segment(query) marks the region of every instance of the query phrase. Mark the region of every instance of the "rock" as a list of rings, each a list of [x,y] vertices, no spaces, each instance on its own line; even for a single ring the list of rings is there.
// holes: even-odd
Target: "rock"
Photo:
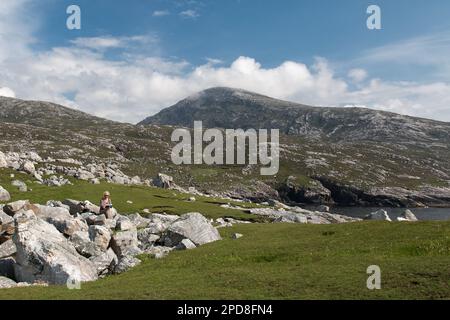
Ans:
[[[170,247],[158,246],[154,246],[144,252],[146,253],[153,257],[157,259],[160,259],[165,257],[174,249]]]
[[[10,239],[13,234],[14,234],[15,230],[14,219],[10,216],[0,210],[0,243],[2,243]]]
[[[190,202],[195,202],[196,200],[196,198],[195,197],[191,197],[187,200]]]
[[[100,184],[100,180],[97,178],[93,178],[95,179],[91,179],[90,182],[90,183],[95,184]]]
[[[0,168],[6,168],[8,167],[8,163],[6,157],[4,153],[0,151]]]
[[[330,211],[330,207],[325,205],[321,205],[317,207],[317,211],[322,212],[328,212]]]
[[[133,201],[127,200],[127,202],[126,200],[127,204],[133,204]]]
[[[152,223],[161,223],[167,226],[171,224],[175,221],[179,219],[180,217],[176,215],[157,214],[156,213],[150,215],[149,218]]]
[[[411,210],[407,209],[400,215],[399,219],[400,218],[404,220],[399,220],[398,218],[398,221],[406,221],[415,222],[419,220],[417,218]]]
[[[89,236],[89,233],[85,231],[76,231],[70,238],[70,240],[79,254],[87,258],[94,257],[102,254],[103,253],[99,246],[92,241],[91,240]]]
[[[135,225],[133,224],[129,218],[122,216],[117,220],[116,225],[116,230],[121,231],[126,231],[135,228]]]
[[[23,181],[19,180],[15,180],[11,182],[11,185],[16,187],[18,188],[20,192],[27,192],[28,189],[26,184]]]
[[[53,207],[59,207],[64,208],[68,210],[70,213],[70,208],[69,206],[62,203],[61,201],[49,200],[48,202],[47,200],[46,206]]]
[[[88,231],[88,225],[82,220],[78,218],[74,218],[66,208],[60,207],[54,207],[38,205],[34,205],[38,208],[35,212],[36,216],[44,220],[49,223],[53,224],[60,232],[66,234],[64,235],[71,236],[74,232],[81,231]]]
[[[103,251],[106,251],[109,246],[111,238],[111,232],[105,227],[103,226],[93,225],[89,227],[89,238],[92,242],[96,244],[99,249]]]
[[[121,258],[125,256],[134,256],[142,253],[138,246],[139,245],[137,235],[137,229],[132,230],[124,231],[117,232],[112,235],[111,242],[111,247],[114,251],[117,256]]]
[[[139,176],[135,176],[131,178],[130,184],[136,185],[140,185],[142,184],[141,180]]]
[[[3,207],[3,211],[7,214],[11,216],[14,216],[18,211],[22,209],[27,210],[33,207],[30,203],[29,200],[20,200],[13,202],[9,203]]]
[[[93,212],[91,213],[99,214],[100,212],[100,207],[94,204],[87,200],[83,201],[78,204],[80,212]]]
[[[6,258],[11,256],[15,254],[17,250],[16,251],[16,247],[13,241],[12,240],[8,240],[0,245],[0,259]]]
[[[160,239],[160,235],[152,233],[152,229],[146,228],[148,229],[139,229],[137,232],[138,239],[139,243],[139,248],[144,251],[150,248]]]
[[[274,222],[283,223],[299,223],[304,224],[308,223],[308,221],[307,217],[303,214],[300,213],[286,212],[274,220]]]
[[[387,221],[391,222],[392,221],[389,216],[386,210],[385,210],[382,209],[375,212],[373,212],[368,215],[363,219],[368,220],[376,220]]]
[[[17,229],[13,237],[13,240],[17,248],[15,271],[15,278],[20,282],[26,282],[30,283],[39,282],[45,282],[51,284],[66,284],[68,280],[84,282],[89,281],[93,281],[97,279],[97,270],[92,262],[78,254],[70,242],[52,225],[40,219],[30,216],[28,220],[22,219],[16,219]]]
[[[77,173],[76,177],[77,179],[82,180],[89,181],[87,180],[95,179],[95,176],[90,172],[81,170]]]
[[[114,269],[118,263],[118,259],[114,252],[110,247],[107,251],[97,256],[90,258],[90,260],[95,266],[97,268],[97,272],[99,276],[103,276],[110,273],[114,271]]]
[[[138,259],[132,256],[125,256],[120,259],[118,264],[116,265],[114,269],[114,273],[119,274],[125,272],[141,263],[141,260]]]
[[[231,235],[232,239],[238,239],[243,237],[243,235],[239,233],[233,233],[232,237]]]
[[[291,202],[315,204],[330,203],[334,202],[331,196],[331,191],[323,186],[321,182],[316,180],[310,180],[307,184],[303,181],[293,176],[289,176],[283,186],[279,190],[280,196],[284,199]]]
[[[199,213],[189,213],[184,215],[183,215],[169,226],[164,237],[164,241],[165,245],[171,247],[176,246],[184,239],[190,239],[196,246],[201,245],[221,239],[220,235],[216,228],[202,215]]]
[[[68,206],[71,215],[76,215],[77,213],[81,213],[79,210],[80,207],[78,206],[80,202],[80,201],[75,200],[71,199],[65,199],[62,203],[66,206]]]
[[[157,187],[161,188],[168,189],[172,188],[173,184],[173,177],[161,173],[160,172],[154,180],[153,178],[153,184]]]
[[[12,279],[15,277],[14,272],[15,259],[12,257],[6,257],[8,258],[0,259],[0,276],[6,277]]]
[[[176,247],[177,250],[187,250],[196,248],[196,246],[191,240],[187,239],[184,239],[180,241]]]
[[[8,278],[1,276],[0,277],[0,289],[10,288],[17,287],[17,283],[14,281]]]
[[[20,169],[25,172],[29,174],[34,174],[36,170],[35,171],[35,167],[33,163],[34,162],[29,161],[25,161],[22,165]]]
[[[0,187],[0,202],[5,202],[10,200],[11,198],[10,193],[5,189],[1,186]]]
[[[127,216],[130,220],[138,229],[141,228],[145,228],[150,224],[151,220],[143,217],[137,213],[133,214],[131,214]]]

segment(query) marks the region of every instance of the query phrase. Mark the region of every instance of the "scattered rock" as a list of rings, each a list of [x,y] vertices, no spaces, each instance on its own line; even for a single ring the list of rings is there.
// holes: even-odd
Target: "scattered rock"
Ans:
[[[220,234],[206,218],[199,213],[189,213],[182,216],[170,225],[166,232],[164,239],[165,245],[171,247],[176,246],[184,239],[189,239],[196,245],[202,245],[214,241],[221,240]]]
[[[231,235],[232,239],[238,239],[243,237],[243,235],[239,233],[233,233],[232,237]]]
[[[11,182],[11,185],[16,187],[18,188],[20,192],[27,192],[28,189],[26,183],[20,180],[15,180]]]
[[[0,201],[3,202],[9,201],[11,198],[10,193],[5,189],[1,186],[0,187]]]
[[[397,221],[404,221],[415,222],[419,220],[417,218],[411,210],[407,209],[397,218]]]
[[[389,216],[386,210],[381,209],[379,210],[371,213],[363,219],[370,220],[388,221],[391,222],[392,221]]]
[[[116,265],[114,269],[114,273],[119,274],[125,272],[141,263],[141,260],[138,259],[132,256],[125,256],[120,259],[118,264]]]

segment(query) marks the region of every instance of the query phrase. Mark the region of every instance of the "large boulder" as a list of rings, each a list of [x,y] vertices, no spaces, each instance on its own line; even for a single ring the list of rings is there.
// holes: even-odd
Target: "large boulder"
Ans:
[[[111,241],[111,248],[113,249],[117,256],[121,258],[125,256],[134,256],[142,253],[138,246],[139,244],[137,236],[137,232],[136,228],[131,230],[117,232],[112,236]]]
[[[13,234],[14,234],[15,230],[14,219],[10,216],[5,213],[1,210],[0,211],[0,243],[2,243],[10,239]]]
[[[33,162],[29,161],[25,161],[21,166],[20,169],[25,172],[29,174],[34,174],[36,170]]]
[[[78,231],[73,234],[70,238],[71,243],[72,243],[79,254],[85,257],[89,258],[94,256],[94,257],[102,254],[103,252],[99,246],[90,239],[89,234],[88,232],[84,231]]]
[[[43,220],[38,218],[29,211],[15,215],[16,228],[16,232],[12,238],[17,248],[15,270],[15,277],[17,281],[30,283],[41,282],[52,284],[67,284],[68,280],[83,282],[97,280],[97,270],[94,264],[86,258],[78,254],[72,244],[52,225]]]
[[[407,209],[397,218],[397,221],[402,221],[415,222],[419,220],[417,218],[411,210]]]
[[[6,204],[3,208],[3,211],[7,214],[11,216],[13,216],[18,212],[21,210],[28,210],[30,209],[34,211],[36,208],[31,204],[30,204],[29,200],[20,200]]]
[[[88,225],[83,220],[78,218],[74,218],[66,208],[60,207],[54,207],[38,205],[35,205],[37,209],[35,213],[37,217],[42,219],[49,223],[53,224],[60,232],[66,234],[64,235],[71,236],[74,232],[81,231],[88,231]]]
[[[1,186],[0,187],[0,202],[5,202],[10,200],[11,198],[10,193],[5,189]]]
[[[135,228],[146,228],[149,224],[151,221],[150,219],[142,217],[139,213],[134,213],[136,214],[132,214],[128,215],[128,217],[132,223],[137,227]]]
[[[95,225],[91,225],[89,228],[89,237],[91,241],[95,243],[100,250],[105,251],[106,251],[109,246],[111,238],[111,233],[109,229],[103,226]]]
[[[94,263],[95,267],[97,268],[97,272],[99,276],[103,276],[113,272],[115,267],[118,263],[118,259],[114,252],[110,247],[107,251],[97,256],[94,256],[90,258],[91,262]]]
[[[130,256],[125,256],[120,259],[118,263],[115,267],[114,269],[114,273],[119,274],[125,272],[141,263],[141,260],[137,259],[136,257]]]
[[[209,220],[199,213],[188,213],[183,215],[169,226],[164,237],[164,242],[166,246],[172,247],[176,246],[184,239],[190,239],[196,246],[201,245],[222,239],[217,229],[213,226]]]
[[[388,214],[386,210],[382,209],[379,210],[374,212],[373,212],[368,215],[363,219],[368,220],[374,220],[383,221],[387,221],[391,222],[392,221]]]
[[[14,279],[14,271],[15,259],[12,257],[8,257],[6,258],[0,259],[0,276],[6,277],[12,279]]]
[[[27,192],[28,189],[26,183],[20,180],[15,180],[11,182],[11,185],[15,187],[21,192]]]

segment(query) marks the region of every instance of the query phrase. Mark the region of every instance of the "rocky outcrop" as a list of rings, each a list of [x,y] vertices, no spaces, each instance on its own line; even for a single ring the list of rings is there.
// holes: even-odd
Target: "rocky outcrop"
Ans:
[[[287,202],[301,203],[308,204],[324,204],[333,203],[333,200],[331,196],[331,191],[325,188],[319,181],[311,179],[304,183],[299,183],[298,178],[291,176],[287,178],[285,183],[280,186],[278,190],[281,197],[283,199]]]
[[[391,222],[392,221],[388,214],[386,210],[384,210],[382,209],[371,213],[364,218],[367,220],[372,220],[387,221]]]
[[[68,280],[83,282],[96,280],[98,276],[94,264],[87,259],[78,254],[76,250],[66,238],[52,225],[36,217],[32,211],[26,213],[20,213],[15,217],[16,227],[16,232],[12,238],[17,248],[15,270],[15,276],[18,281],[31,283],[38,282],[43,282],[51,284],[66,284]]]

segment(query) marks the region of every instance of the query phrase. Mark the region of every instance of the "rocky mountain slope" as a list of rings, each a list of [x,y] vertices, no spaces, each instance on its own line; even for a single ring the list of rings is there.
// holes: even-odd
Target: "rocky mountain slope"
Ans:
[[[386,112],[362,108],[329,108],[308,106],[275,99],[243,90],[228,88],[212,88],[187,98],[151,117],[144,120],[139,124],[152,124],[177,125],[189,127],[193,126],[194,120],[202,120],[205,127],[270,129],[275,128],[286,134],[327,139],[334,141],[395,141],[437,143],[447,144],[450,140],[450,123],[417,118]]]
[[[10,168],[19,162],[20,154],[35,151],[46,161],[35,163],[37,171],[46,182],[45,173],[56,173],[71,176],[97,178],[125,184],[137,175],[142,183],[162,173],[172,176],[176,184],[186,189],[192,187],[202,192],[261,201],[275,199],[299,203],[334,203],[347,205],[438,206],[450,206],[450,171],[449,124],[435,121],[408,117],[371,110],[319,108],[302,106],[236,90],[218,88],[206,91],[183,101],[138,125],[113,122],[55,104],[7,98],[0,98],[0,151],[10,154]],[[194,120],[205,120],[205,125],[231,128],[252,126],[261,127],[282,127],[284,134],[280,138],[280,172],[275,176],[261,177],[258,166],[177,166],[172,163],[170,155],[173,144],[169,139],[175,127],[192,125]],[[299,117],[287,115],[280,119],[284,106]],[[144,124],[149,122],[167,123],[170,125]],[[244,110],[248,104],[250,111]],[[281,126],[289,122],[291,126]]]

